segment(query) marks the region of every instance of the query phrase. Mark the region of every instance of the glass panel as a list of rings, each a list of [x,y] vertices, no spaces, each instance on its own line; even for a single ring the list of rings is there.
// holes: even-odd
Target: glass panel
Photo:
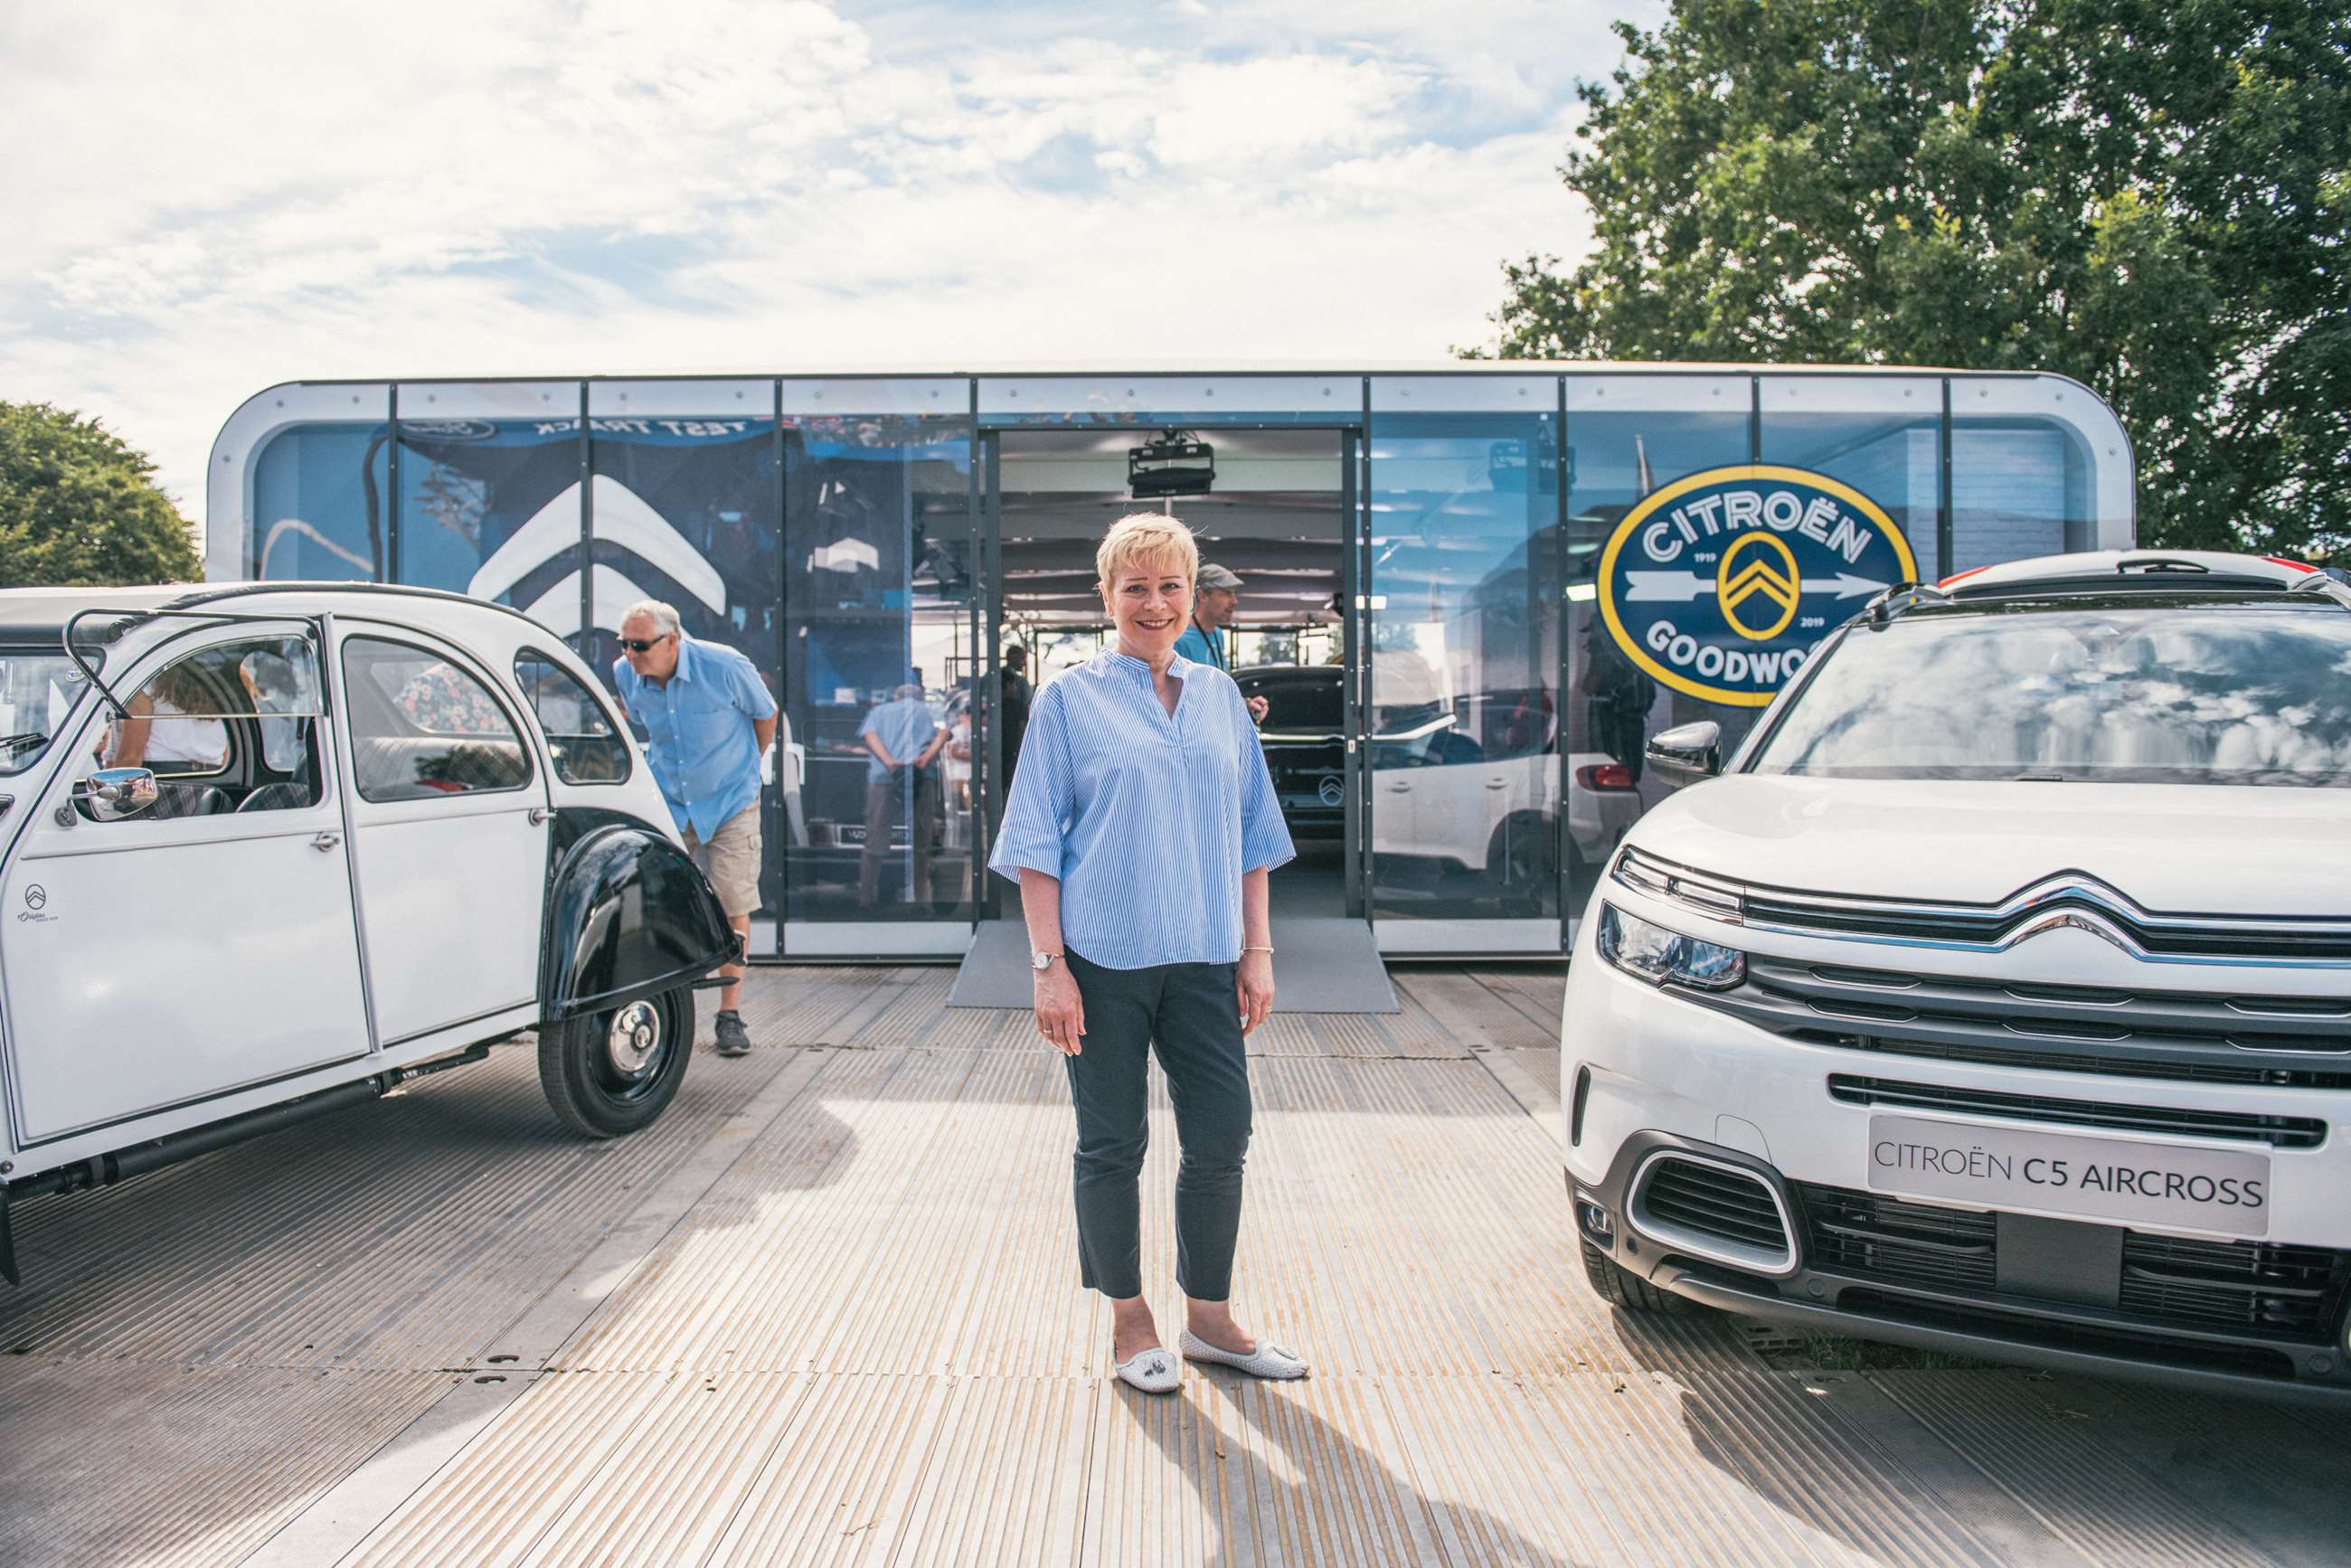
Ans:
[[[649,597],[673,605],[689,636],[730,646],[746,654],[778,701],[782,688],[780,561],[782,485],[775,423],[775,383],[766,380],[593,382],[590,387],[591,470],[590,632],[572,641],[610,687],[622,612],[633,601]],[[775,828],[783,797],[775,757],[763,758],[761,917],[771,918],[782,903],[781,835]],[[576,596],[562,624],[580,625]]]
[[[2334,605],[2280,598],[2212,607],[2176,601],[2151,606],[2121,597],[2036,602],[2027,614],[1930,610],[1893,622],[1882,633],[1842,643],[1777,723],[1756,760],[1754,771],[1849,778],[2344,787],[2351,784],[2351,703],[2340,674],[2351,662],[2351,622]]]
[[[0,778],[25,772],[40,760],[87,688],[88,681],[63,652],[0,651]]]
[[[632,771],[629,751],[606,708],[586,686],[548,655],[526,650],[516,655],[516,676],[546,736],[555,773],[566,783],[588,785],[625,782]]]
[[[1570,862],[1570,914],[1580,915],[1615,842],[1646,808],[1669,791],[1644,770],[1643,755],[1648,736],[1701,716],[1721,722],[1729,735],[1744,735],[1757,710],[1717,706],[1670,690],[1637,666],[1613,637],[1598,610],[1598,567],[1605,545],[1635,507],[1656,491],[1690,476],[1750,460],[1750,382],[1744,377],[1569,377],[1567,589],[1572,699],[1568,702],[1569,797],[1574,853]]]
[[[1386,413],[1384,394],[1370,430],[1371,611],[1366,618],[1371,695],[1373,913],[1376,918],[1556,918],[1559,912],[1559,564],[1557,413]]]
[[[385,424],[298,424],[274,436],[254,461],[251,554],[253,578],[305,580],[377,580],[383,554],[383,521],[389,469]]]
[[[970,429],[967,417],[860,413],[861,402],[904,407],[935,383],[838,382],[786,388],[784,549],[786,769],[785,896],[788,921],[968,921],[972,916],[974,856],[969,757],[969,701],[976,667]]]
[[[982,377],[977,383],[980,419],[989,425],[1171,425],[1191,428],[1238,423],[1342,424],[1355,423],[1361,413],[1362,382],[1359,377],[1274,375],[1092,377]]]
[[[508,716],[484,685],[444,658],[419,647],[355,637],[345,643],[342,658],[358,790],[369,801],[385,802],[521,789],[532,778],[528,754]]]
[[[2110,412],[2084,388],[2056,377],[1952,378],[1953,571],[2067,550],[2129,548],[2134,539],[2132,483],[2127,445]]]
[[[1922,580],[1934,581],[1940,576],[1938,543],[1942,379],[1882,375],[1861,377],[1810,376],[1761,379],[1760,461],[1827,476],[1858,490],[1889,516],[1907,538]],[[1865,601],[1855,595],[1824,612],[1832,625]]]
[[[373,580],[381,576],[389,514],[387,427],[389,388],[384,384],[296,384],[276,386],[246,401],[224,424],[209,465],[207,577],[212,580]]]
[[[156,805],[141,816],[152,819],[305,808],[321,799],[316,722],[324,714],[314,652],[308,638],[270,635],[216,644],[176,660],[142,684],[125,702],[128,716],[111,723],[100,746],[107,767],[145,767],[156,774],[161,785]]]
[[[399,386],[398,580],[517,606],[561,636],[577,631],[581,512],[579,382],[402,383]]]

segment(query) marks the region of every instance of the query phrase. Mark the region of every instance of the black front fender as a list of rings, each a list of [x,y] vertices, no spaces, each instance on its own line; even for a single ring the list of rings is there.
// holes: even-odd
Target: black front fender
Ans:
[[[692,983],[737,956],[738,942],[708,881],[689,855],[664,835],[641,826],[614,823],[595,828],[569,846],[550,878],[540,988],[543,1023],[551,1025]]]

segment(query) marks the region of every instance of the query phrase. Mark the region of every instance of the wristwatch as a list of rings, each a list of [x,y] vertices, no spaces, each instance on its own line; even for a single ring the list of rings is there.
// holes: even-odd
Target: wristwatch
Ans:
[[[1062,955],[1050,952],[1032,952],[1031,962],[1032,968],[1039,973],[1045,972],[1055,959]]]

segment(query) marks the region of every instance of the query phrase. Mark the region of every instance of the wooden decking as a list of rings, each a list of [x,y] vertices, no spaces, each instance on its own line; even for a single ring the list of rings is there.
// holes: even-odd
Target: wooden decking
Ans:
[[[1555,1138],[1557,969],[1399,968],[1404,1012],[1385,1017],[1277,1016],[1255,1040],[1258,1113],[1237,1299],[1245,1319],[1309,1355],[1316,1375],[1286,1386],[1194,1371],[1179,1396],[1151,1400],[1106,1380],[1107,1314],[1077,1286],[1067,1207],[1070,1117],[1060,1069],[1019,1015],[946,1009],[946,969],[761,970],[745,1010],[759,1050],[740,1061],[702,1055],[667,1118],[636,1139],[585,1145],[558,1132],[524,1047],[357,1110],[101,1193],[19,1207],[29,1286],[0,1301],[0,1563],[1594,1563],[1625,1562],[2314,1562],[2351,1558],[2347,1427],[2325,1414],[2200,1400],[1998,1369],[1840,1374],[1767,1366],[1738,1323],[1710,1316],[1651,1323],[1610,1313],[1584,1288],[1568,1229]],[[1146,1183],[1151,1291],[1168,1306],[1173,1128],[1161,1103]]]

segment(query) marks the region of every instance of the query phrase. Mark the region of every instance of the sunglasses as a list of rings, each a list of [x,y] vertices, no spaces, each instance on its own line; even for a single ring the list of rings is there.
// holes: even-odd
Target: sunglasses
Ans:
[[[668,634],[650,640],[623,638],[620,640],[620,646],[629,652],[638,653],[647,653],[663,642],[667,640]]]

